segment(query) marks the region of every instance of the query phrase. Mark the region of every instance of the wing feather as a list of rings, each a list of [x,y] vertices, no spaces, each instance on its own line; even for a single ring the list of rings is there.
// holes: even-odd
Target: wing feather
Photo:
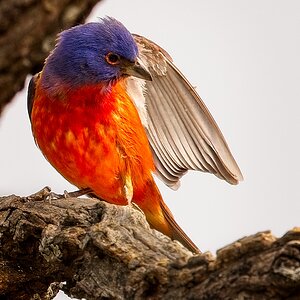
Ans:
[[[152,76],[152,80],[145,83],[145,94],[147,113],[147,121],[148,125],[146,129],[155,162],[157,175],[169,186],[176,189],[179,185],[179,179],[189,170],[198,170],[214,174],[218,177],[227,181],[232,184],[236,184],[243,179],[241,172],[229,149],[227,144],[219,128],[202,100],[193,87],[176,67],[168,53],[157,45],[144,37],[133,35],[139,48],[139,57],[142,62],[148,69]]]
[[[157,175],[169,186],[176,189],[179,185],[179,179],[189,170],[198,170],[214,174],[218,177],[227,181],[232,184],[237,184],[243,177],[239,168],[231,153],[227,144],[218,126],[202,100],[193,87],[176,67],[168,53],[154,43],[143,37],[134,35],[136,41],[139,48],[139,57],[142,62],[148,69],[152,76],[152,80],[145,83],[145,95],[147,111],[147,119],[148,125],[146,129],[155,162]]]

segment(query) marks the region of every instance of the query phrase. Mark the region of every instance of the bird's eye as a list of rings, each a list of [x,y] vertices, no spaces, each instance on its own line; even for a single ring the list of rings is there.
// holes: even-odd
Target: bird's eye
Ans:
[[[105,56],[105,58],[107,62],[108,63],[112,65],[116,65],[120,63],[120,56],[117,54],[110,52]]]

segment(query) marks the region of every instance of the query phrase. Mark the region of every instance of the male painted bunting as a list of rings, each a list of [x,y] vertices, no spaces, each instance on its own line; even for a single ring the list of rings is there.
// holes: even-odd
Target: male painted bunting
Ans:
[[[142,210],[151,226],[172,238],[178,240],[193,252],[199,251],[196,246],[176,223],[170,211],[164,202],[153,178],[153,172],[172,189],[178,188],[180,177],[189,170],[198,170],[212,173],[232,184],[236,184],[242,179],[242,175],[219,128],[197,93],[191,85],[175,66],[167,52],[151,41],[141,36],[133,35],[119,22],[112,18],[107,17],[98,22],[76,26],[60,34],[55,48],[46,60],[43,70],[31,79],[28,95],[28,109],[35,141],[49,162],[69,181],[81,189],[90,188],[96,196],[109,202],[125,206],[132,201]]]

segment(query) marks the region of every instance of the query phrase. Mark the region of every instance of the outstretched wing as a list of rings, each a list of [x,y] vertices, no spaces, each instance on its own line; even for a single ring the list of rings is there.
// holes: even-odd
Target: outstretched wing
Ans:
[[[38,73],[32,77],[29,83],[28,89],[27,100],[27,108],[30,120],[31,120],[31,114],[33,106],[34,99],[36,87],[36,83],[40,75],[40,73]]]
[[[139,48],[139,57],[142,62],[148,69],[152,76],[153,81],[147,81],[145,94],[147,111],[147,117],[148,125],[146,129],[148,137],[154,157],[157,175],[169,186],[175,189],[178,187],[180,178],[189,170],[198,170],[214,174],[220,178],[225,180],[232,184],[236,184],[243,179],[241,172],[229,149],[227,144],[219,128],[205,105],[195,90],[173,63],[171,58],[164,50],[154,43],[147,39],[138,35],[134,35],[135,40]]]

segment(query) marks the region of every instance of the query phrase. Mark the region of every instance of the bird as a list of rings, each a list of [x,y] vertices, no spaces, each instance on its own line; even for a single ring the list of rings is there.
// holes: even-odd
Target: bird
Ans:
[[[164,201],[153,176],[157,177],[169,187],[175,190],[179,188],[181,177],[189,170],[196,170],[211,173],[231,184],[236,184],[244,178],[218,126],[204,103],[194,88],[175,65],[171,57],[164,49],[145,37],[130,33],[122,23],[111,17],[106,16],[97,21],[75,26],[58,34],[55,47],[46,59],[41,71],[32,77],[28,87],[27,106],[33,135],[35,142],[45,157],[64,178],[80,189],[90,189],[94,196],[116,205],[129,205],[133,203],[143,211],[150,226],[180,243],[194,253],[200,253],[199,249],[176,222],[170,210]]]

